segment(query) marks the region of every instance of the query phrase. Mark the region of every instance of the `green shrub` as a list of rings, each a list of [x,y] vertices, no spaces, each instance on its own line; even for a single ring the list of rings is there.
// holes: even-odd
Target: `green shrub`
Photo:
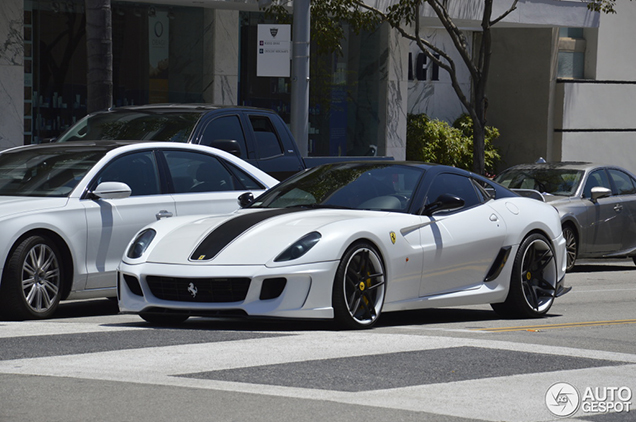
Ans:
[[[406,159],[410,160],[445,164],[472,171],[473,165],[473,136],[472,119],[467,113],[459,117],[451,126],[446,122],[435,119],[431,120],[424,114],[414,115],[410,113],[407,117],[407,134]],[[491,142],[499,136],[499,131],[495,128],[487,126],[485,144],[485,167],[487,173],[492,173],[501,156]]]

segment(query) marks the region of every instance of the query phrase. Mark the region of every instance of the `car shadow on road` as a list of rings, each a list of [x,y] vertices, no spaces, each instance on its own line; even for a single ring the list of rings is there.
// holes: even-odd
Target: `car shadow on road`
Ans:
[[[604,272],[613,272],[632,271],[636,271],[636,267],[630,260],[630,263],[620,264],[611,264],[613,265],[606,264],[602,264],[590,263],[579,265],[575,265],[569,273],[581,273]]]
[[[206,318],[192,317],[185,322],[173,325],[152,325],[140,319],[139,322],[110,323],[109,326],[118,326],[139,327],[159,329],[237,331],[273,331],[278,332],[307,331],[345,331],[332,321],[316,320],[299,320],[256,318]],[[492,310],[446,308],[429,309],[383,313],[374,328],[409,326],[417,325],[422,326],[444,323],[466,323],[498,320],[503,319]]]
[[[116,300],[103,298],[103,299],[86,300],[67,302],[61,302],[53,316],[56,319],[63,319],[81,317],[86,317],[110,315],[115,315],[119,313],[118,305]]]

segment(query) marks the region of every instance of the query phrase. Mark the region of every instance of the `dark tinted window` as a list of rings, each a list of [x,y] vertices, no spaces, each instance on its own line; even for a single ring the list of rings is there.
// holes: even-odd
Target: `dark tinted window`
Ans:
[[[588,178],[583,193],[583,197],[587,198],[591,198],[591,189],[594,187],[603,187],[611,189],[611,186],[605,170],[601,169],[602,170],[597,170],[591,173]]]
[[[165,151],[164,155],[167,161],[174,188],[176,193],[210,192],[221,191],[238,190],[242,188],[230,172],[223,164],[220,158],[210,155],[201,153],[186,151],[174,151]]]
[[[245,138],[239,116],[235,115],[230,115],[217,118],[213,120],[206,126],[200,143],[209,146],[216,140],[234,140],[238,142],[241,149],[241,156],[245,156],[246,148]]]
[[[320,166],[292,177],[271,189],[252,206],[257,207],[279,208],[304,206],[311,207],[346,208],[395,211],[404,212],[408,211],[413,195],[424,171],[420,168],[400,165],[349,163]]]
[[[426,204],[430,204],[436,201],[439,196],[443,194],[450,194],[458,197],[464,200],[465,204],[464,208],[473,206],[482,202],[471,179],[465,176],[449,173],[442,173],[435,178],[427,194]]]
[[[259,153],[259,159],[268,158],[278,156],[283,154],[283,148],[276,132],[269,118],[265,116],[259,116],[251,115],[249,118],[255,135]]]
[[[145,151],[130,154],[116,158],[107,165],[98,176],[96,181],[93,185],[94,189],[99,183],[111,181],[122,182],[128,185],[132,191],[131,196],[152,195],[161,193],[158,174],[155,157],[152,151]]]
[[[613,181],[617,191],[618,195],[627,195],[636,193],[636,184],[633,178],[627,174],[619,170],[613,169],[609,169],[609,174]]]
[[[238,167],[233,165],[230,163],[226,163],[228,167],[233,173],[235,177],[239,180],[245,189],[255,189],[257,190],[262,189],[266,188],[259,182],[247,173]]]

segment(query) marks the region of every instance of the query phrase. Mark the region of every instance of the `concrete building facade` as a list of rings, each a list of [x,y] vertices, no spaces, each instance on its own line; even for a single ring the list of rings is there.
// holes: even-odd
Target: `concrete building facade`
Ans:
[[[616,16],[591,12],[578,0],[520,0],[515,11],[493,28],[493,57],[488,89],[488,123],[502,132],[497,142],[503,157],[501,168],[543,157],[549,160],[585,160],[611,162],[636,172],[636,148],[632,147],[636,130],[632,116],[636,103],[636,77],[632,71],[636,57],[631,35],[636,3],[620,2]],[[262,78],[255,73],[256,25],[270,23],[259,10],[257,0],[229,1],[207,0],[138,0],[134,2],[113,0],[114,90],[115,106],[156,102],[200,102],[262,106],[275,109],[289,122],[289,78]],[[446,74],[421,58],[419,50],[386,25],[371,33],[347,33],[342,55],[322,55],[312,52],[309,155],[361,155],[375,148],[378,154],[404,159],[407,113],[420,113],[451,122],[463,112]],[[5,0],[0,3],[0,149],[36,142],[55,136],[85,113],[85,54],[81,51],[83,0]],[[482,0],[448,0],[449,12],[470,40],[479,37]],[[432,11],[425,7],[420,18],[424,35],[461,62],[449,38]],[[150,29],[157,22],[165,23],[170,39],[165,49],[154,54],[150,47],[155,36]],[[469,74],[460,64],[459,75],[464,92],[471,90]],[[495,0],[495,16],[507,9],[513,1]],[[74,49],[63,38],[72,32]],[[389,3],[378,0],[371,3],[383,8]],[[170,63],[163,69],[157,63]]]

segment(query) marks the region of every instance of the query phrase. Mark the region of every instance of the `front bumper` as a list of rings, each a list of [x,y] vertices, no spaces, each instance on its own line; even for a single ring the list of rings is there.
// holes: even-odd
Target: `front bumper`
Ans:
[[[337,270],[338,262],[334,261],[296,266],[269,268],[262,266],[165,265],[148,263],[132,265],[121,262],[117,276],[117,290],[120,310],[124,313],[181,313],[194,316],[207,316],[227,313],[254,316],[333,319],[332,296],[333,281]],[[159,288],[152,278],[164,280]]]

